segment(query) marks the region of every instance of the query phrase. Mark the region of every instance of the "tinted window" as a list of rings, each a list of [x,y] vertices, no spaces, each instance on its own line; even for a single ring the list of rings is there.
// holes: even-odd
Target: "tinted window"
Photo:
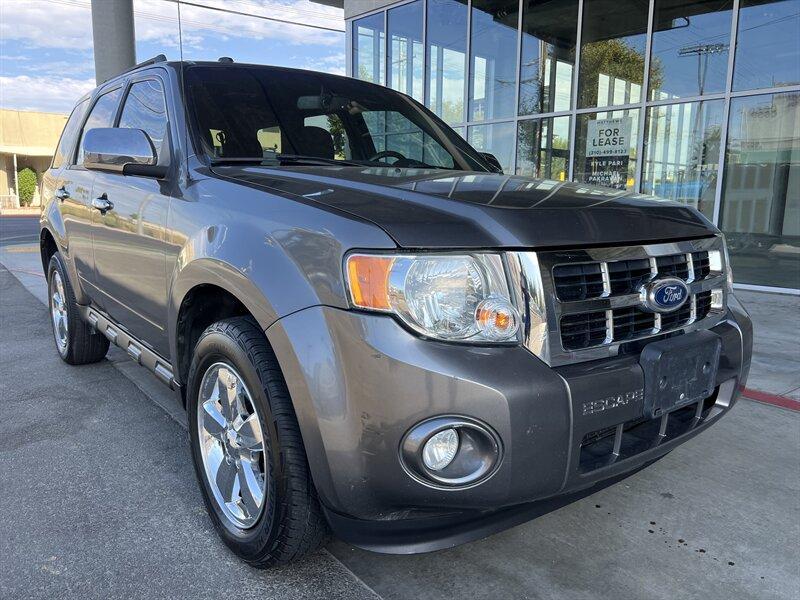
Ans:
[[[53,168],[59,168],[64,162],[67,154],[72,145],[79,126],[87,108],[88,104],[88,98],[78,104],[73,110],[65,126],[55,153],[52,165]]]
[[[83,140],[86,132],[94,128],[112,127],[117,107],[122,91],[120,87],[99,97],[92,109],[82,131],[80,145],[75,164],[82,165],[84,156],[83,147]]]
[[[160,160],[167,129],[167,115],[163,90],[160,82],[156,80],[145,80],[133,84],[128,92],[120,119],[119,128],[131,128],[144,130],[150,138],[156,150],[156,155]]]

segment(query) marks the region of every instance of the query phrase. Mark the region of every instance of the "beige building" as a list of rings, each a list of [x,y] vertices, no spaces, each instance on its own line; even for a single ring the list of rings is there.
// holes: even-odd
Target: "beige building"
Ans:
[[[0,109],[0,207],[5,208],[19,207],[16,174],[25,167],[31,168],[38,174],[41,182],[41,175],[49,166],[60,136],[66,121],[67,115],[40,112]],[[40,203],[38,189],[33,201],[34,206]]]

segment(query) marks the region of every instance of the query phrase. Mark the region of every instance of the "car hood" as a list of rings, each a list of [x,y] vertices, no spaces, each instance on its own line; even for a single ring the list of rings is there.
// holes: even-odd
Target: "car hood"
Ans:
[[[529,248],[627,244],[664,241],[713,235],[718,230],[695,208],[647,196],[582,184],[496,174],[442,170],[331,166],[311,167],[214,166],[212,172],[215,176],[234,180],[245,185],[294,196],[299,200],[350,214],[378,225],[403,248],[481,248],[506,247]]]

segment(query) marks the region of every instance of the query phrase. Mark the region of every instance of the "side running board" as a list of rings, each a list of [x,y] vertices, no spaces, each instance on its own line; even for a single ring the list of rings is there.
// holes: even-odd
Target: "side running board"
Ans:
[[[114,344],[126,352],[135,362],[153,372],[159,380],[174,390],[180,387],[175,380],[170,363],[138,340],[113,321],[93,308],[86,306],[79,306],[83,319],[108,338]]]

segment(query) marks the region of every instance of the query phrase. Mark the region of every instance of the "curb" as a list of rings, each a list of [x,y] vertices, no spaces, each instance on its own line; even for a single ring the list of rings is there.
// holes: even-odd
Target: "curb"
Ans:
[[[798,412],[800,412],[800,402],[786,396],[778,395],[746,388],[742,392],[743,396],[749,399],[763,403],[772,405]]]

